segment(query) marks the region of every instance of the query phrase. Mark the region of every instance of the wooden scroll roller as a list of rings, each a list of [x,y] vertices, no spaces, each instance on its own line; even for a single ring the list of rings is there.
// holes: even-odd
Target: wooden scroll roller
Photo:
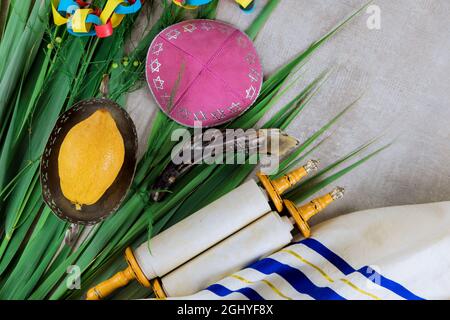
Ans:
[[[331,192],[321,197],[317,198],[306,204],[298,207],[292,202],[288,200],[284,200],[284,203],[288,212],[289,212],[295,223],[297,227],[302,233],[305,238],[309,238],[311,234],[310,227],[308,222],[313,216],[322,211],[334,201],[342,198],[345,192],[344,188],[338,187]]]
[[[242,232],[243,242],[249,237],[246,232],[252,232],[249,228],[254,225],[254,233],[262,232],[263,228],[273,233],[272,237],[276,243],[280,242],[279,236],[283,238],[282,243],[286,243],[287,236],[292,228],[292,224],[287,217],[280,218],[278,213],[271,211],[266,192],[270,194],[279,196],[302,179],[307,174],[317,167],[317,161],[310,161],[307,165],[273,181],[261,174],[265,187],[270,189],[262,190],[253,179],[249,181],[209,205],[157,235],[150,240],[150,245],[147,241],[133,251],[129,247],[126,251],[126,257],[128,264],[128,268],[120,272],[108,280],[89,290],[86,299],[93,300],[102,299],[117,289],[124,286],[135,279],[145,287],[152,287],[157,297],[161,298],[165,297],[164,288],[165,276],[171,274],[170,279],[176,282],[178,278],[177,274],[173,275],[173,271],[194,258],[206,254],[208,250],[222,242],[226,242],[220,246],[220,250],[227,250],[228,243],[226,241]],[[270,252],[273,248],[264,243],[255,253],[252,259],[261,253],[266,251]],[[283,221],[280,228],[276,230],[274,226],[277,221]],[[273,219],[272,223],[267,224],[269,212]],[[188,292],[195,283],[191,283],[191,287],[185,287],[183,292]],[[208,254],[205,259],[206,263],[210,263],[210,257]],[[229,267],[241,266],[240,263]],[[244,256],[238,258],[246,260]],[[253,225],[260,220],[259,224]],[[214,271],[213,266],[210,271]]]
[[[293,241],[292,231],[295,224],[306,237],[310,236],[307,220],[314,215],[325,209],[332,201],[341,197],[343,189],[339,189],[316,199],[307,204],[296,209],[300,214],[294,218],[287,215],[283,216],[274,211],[270,212],[231,236],[217,244],[163,277],[155,280],[164,291],[166,297],[184,297],[197,293],[220,280],[248,266],[260,259],[284,248]]]

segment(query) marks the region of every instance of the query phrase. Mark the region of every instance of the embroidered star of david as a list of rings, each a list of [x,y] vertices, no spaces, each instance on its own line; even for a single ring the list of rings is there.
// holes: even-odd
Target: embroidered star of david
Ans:
[[[159,56],[160,52],[164,51],[163,50],[163,43],[157,43],[154,47],[152,51],[152,54]]]
[[[257,82],[259,79],[259,73],[253,68],[251,68],[249,73],[248,76],[251,80],[251,82]]]
[[[201,22],[201,29],[207,31],[209,31],[213,29],[213,25],[212,27],[211,23],[207,22],[203,22],[202,24]]]
[[[255,89],[252,84],[252,86],[250,86],[250,88],[246,90],[246,98],[252,100],[254,97],[256,93],[256,89]]]
[[[250,53],[248,53],[245,58],[246,61],[251,65],[252,65],[256,62],[256,58],[254,54]]]
[[[202,121],[207,120],[207,118],[203,111],[198,111],[200,112],[195,112],[194,115],[194,120],[197,121]]]
[[[184,31],[184,32],[188,32],[191,33],[195,31],[197,29],[195,25],[191,24],[188,24],[183,27]]]
[[[154,84],[156,89],[159,90],[165,89],[164,88],[164,83],[165,81],[160,78],[160,76],[158,76],[158,77],[153,79]]]
[[[177,112],[179,115],[181,117],[186,120],[189,120],[190,111],[183,107],[184,108],[179,108]]]
[[[180,32],[176,29],[169,31],[166,35],[168,40],[176,40],[180,34]]]
[[[229,111],[233,113],[237,113],[241,111],[240,103],[234,103],[234,101],[230,107],[228,107]]]
[[[154,59],[154,61],[153,59],[150,65],[151,69],[152,74],[153,73],[156,72],[160,72],[160,68],[162,65],[159,61],[158,59]]]
[[[214,119],[219,120],[225,119],[226,117],[225,111],[222,109],[217,109],[217,111],[211,113],[211,115]]]

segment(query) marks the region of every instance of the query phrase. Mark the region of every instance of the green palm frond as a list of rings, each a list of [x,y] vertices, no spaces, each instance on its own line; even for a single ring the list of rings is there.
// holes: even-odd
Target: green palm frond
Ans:
[[[332,164],[297,188],[286,194],[286,198],[294,202],[299,203],[306,200],[308,198],[350,172],[360,166],[392,145],[390,144],[384,146],[371,153],[368,155],[335,173],[325,178],[321,179],[324,174],[339,167],[344,161],[361,154],[363,150],[367,148],[370,144],[368,144],[352,152],[340,160]]]
[[[276,7],[280,2],[280,0],[269,0],[260,13],[255,19],[250,26],[246,31],[247,35],[253,40],[255,40],[258,34],[261,30],[274,11]]]

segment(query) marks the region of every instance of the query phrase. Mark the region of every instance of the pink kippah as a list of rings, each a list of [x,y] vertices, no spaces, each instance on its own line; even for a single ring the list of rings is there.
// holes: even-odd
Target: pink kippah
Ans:
[[[203,127],[215,126],[227,122],[240,115],[252,105],[258,97],[262,83],[262,70],[260,60],[252,42],[245,33],[223,22],[208,20],[190,20],[169,27],[162,31],[153,41],[148,51],[146,70],[147,82],[160,108],[172,119],[185,126],[193,127],[195,121],[200,121]]]

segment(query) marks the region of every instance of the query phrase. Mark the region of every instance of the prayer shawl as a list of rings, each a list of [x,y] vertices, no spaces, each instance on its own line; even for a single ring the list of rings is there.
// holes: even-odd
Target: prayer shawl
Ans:
[[[410,300],[431,299],[450,299],[450,202],[375,209],[341,216],[330,220],[313,227],[312,239],[301,239],[289,246],[210,286],[206,289],[185,299],[248,299],[252,300],[295,299],[341,300],[348,299],[406,299]]]

